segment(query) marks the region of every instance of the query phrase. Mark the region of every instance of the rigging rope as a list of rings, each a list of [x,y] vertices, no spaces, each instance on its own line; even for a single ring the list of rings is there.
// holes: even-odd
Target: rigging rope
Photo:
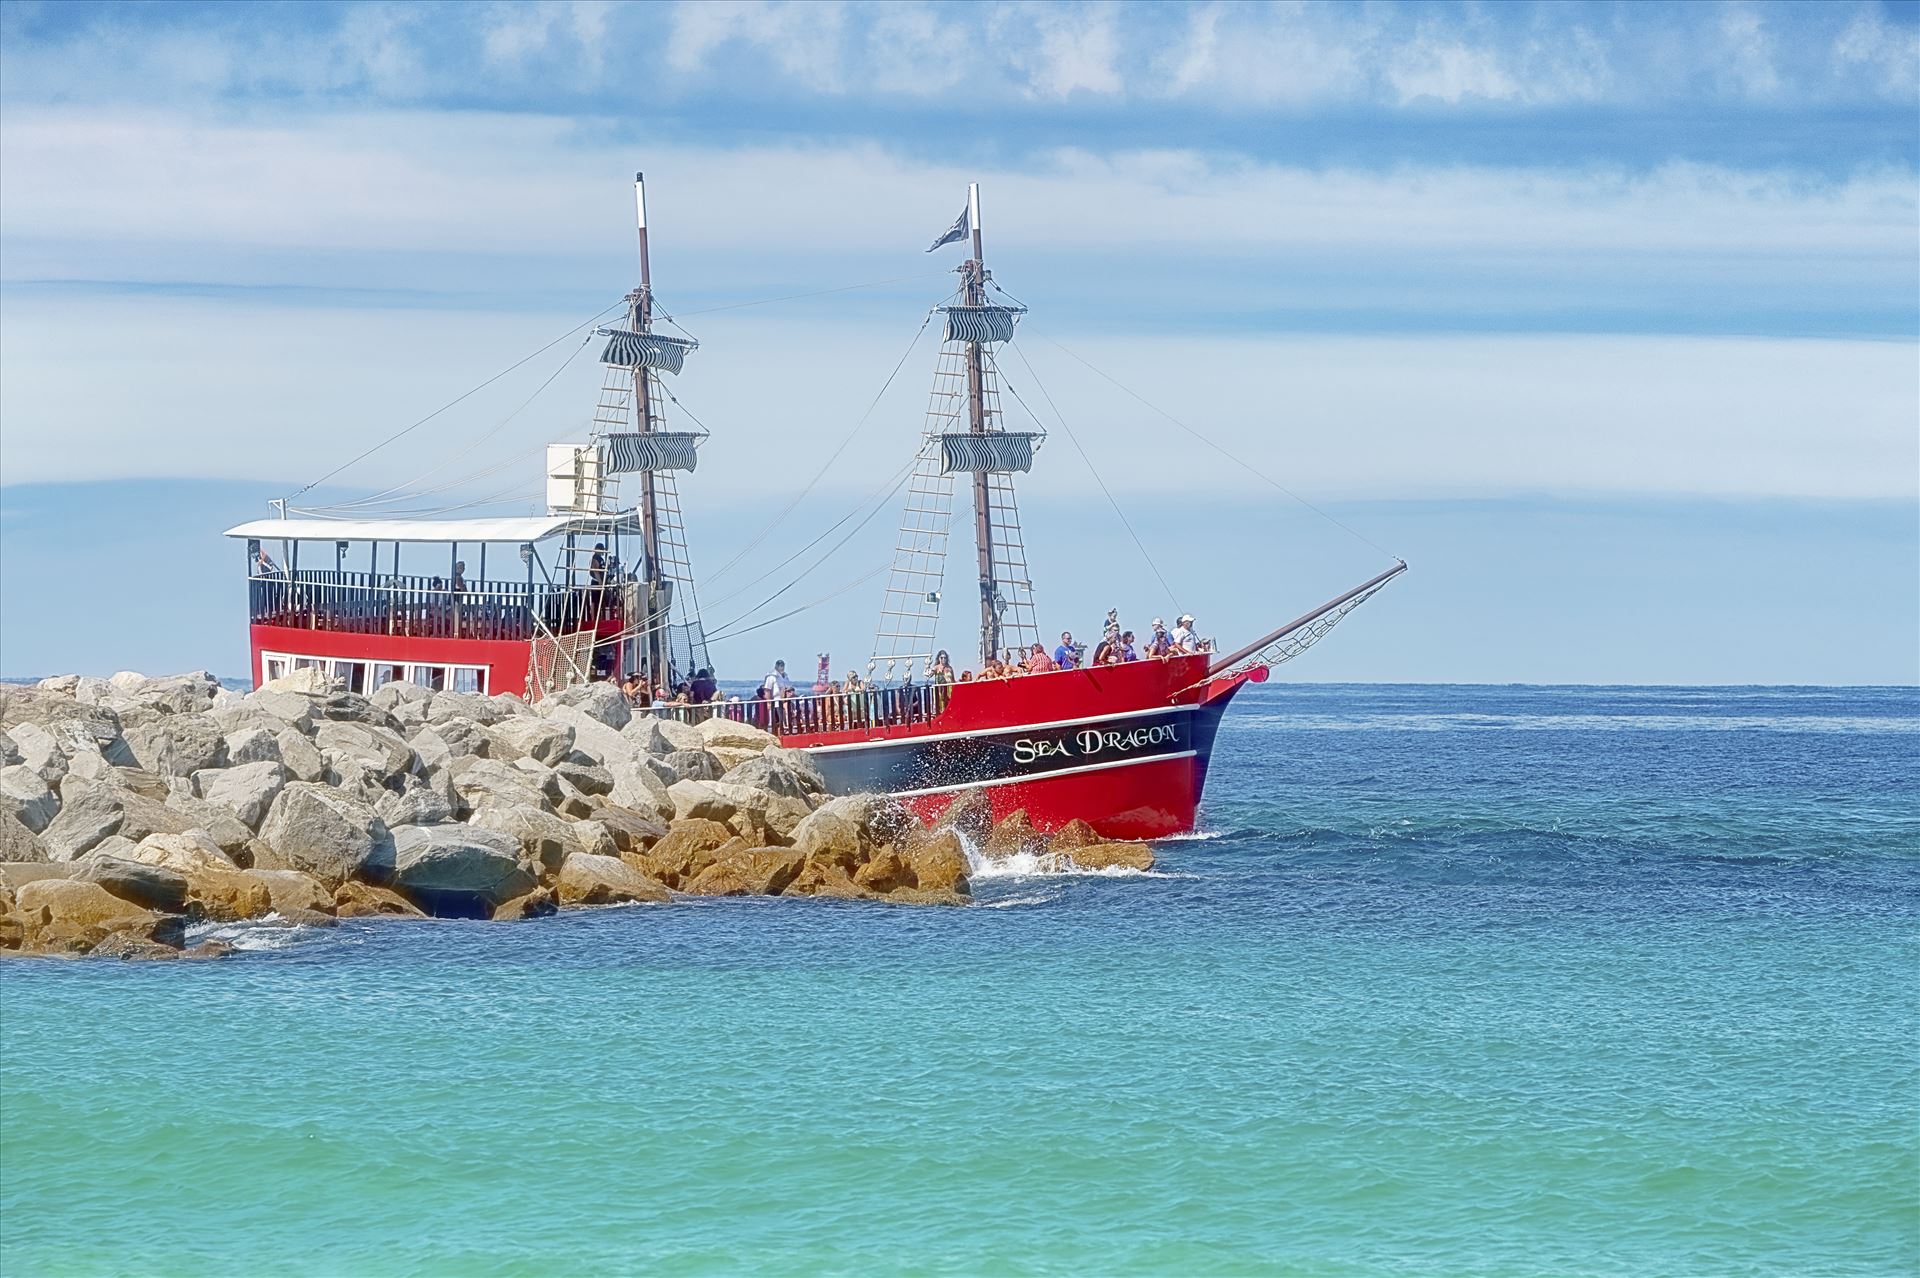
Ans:
[[[779,590],[734,620],[738,621],[774,600],[816,568],[841,547],[855,533],[873,518],[910,478],[918,461],[917,452],[914,458],[833,524],[783,560],[769,568],[759,576],[712,602],[717,605],[737,597],[788,565],[812,548],[869,505],[874,506],[851,531],[826,554]]]
[[[428,414],[305,485],[288,496],[289,501],[357,464],[485,388],[583,329],[597,325],[599,321],[625,303],[624,298],[580,324],[576,325],[531,353]]]
[[[1177,611],[1185,611],[1120,505],[1111,493],[1087,452],[1060,411],[1029,361],[1015,343],[1009,342],[1007,346],[1014,349],[1063,428],[1145,561]],[[989,358],[1006,388],[1037,423],[1039,419],[1000,369],[996,358],[989,354]]]
[[[709,642],[722,642],[759,630],[802,613],[849,592],[887,571],[891,563],[883,563],[874,569],[826,595],[779,615],[733,631],[725,631],[708,637]]]
[[[1065,346],[1043,333],[1041,337],[1140,403],[1214,450],[1329,522],[1388,558],[1398,558],[1379,544],[1287,487],[1145,398]]]
[[[747,544],[708,578],[709,582],[720,579],[758,546],[798,505],[814,488],[858,435],[918,344],[935,312],[930,308],[913,337],[881,387],[853,427],[802,490],[749,540]]]

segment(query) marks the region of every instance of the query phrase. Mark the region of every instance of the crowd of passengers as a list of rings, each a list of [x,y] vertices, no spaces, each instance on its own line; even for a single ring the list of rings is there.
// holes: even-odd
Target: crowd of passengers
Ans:
[[[801,692],[788,675],[785,660],[778,660],[754,693],[747,697],[723,694],[710,670],[703,668],[670,690],[662,685],[649,689],[638,673],[629,673],[620,686],[632,707],[672,714],[675,707],[701,708],[765,727],[825,731],[926,718],[944,708],[951,685],[1202,653],[1213,652],[1213,641],[1198,636],[1192,614],[1181,614],[1171,631],[1156,617],[1146,643],[1139,643],[1134,631],[1120,629],[1115,612],[1109,612],[1102,639],[1091,654],[1066,631],[1051,654],[1037,641],[1024,653],[1012,648],[986,661],[978,675],[969,668],[956,674],[946,650],[939,650],[928,667],[924,684],[884,687],[865,680],[853,669],[840,680],[831,679],[828,658],[823,653],[810,694]]]

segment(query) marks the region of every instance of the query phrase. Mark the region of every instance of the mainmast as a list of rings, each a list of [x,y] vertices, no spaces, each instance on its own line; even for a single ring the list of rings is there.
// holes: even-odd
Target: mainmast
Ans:
[[[987,473],[977,470],[972,476],[972,488],[981,620],[980,645],[982,663],[999,653],[1001,628],[994,560]],[[967,306],[985,307],[986,303],[985,279],[978,183],[971,183],[968,189],[968,217],[971,234],[972,258],[962,266]],[[982,347],[979,342],[967,343],[968,414],[970,434],[985,435],[987,428]]]
[[[643,643],[648,680],[659,684],[670,665],[665,620],[670,601],[662,598],[664,593],[655,480],[652,469],[640,472],[641,488],[639,507],[644,551],[644,580],[646,615]],[[651,333],[652,305],[644,174],[636,171],[635,190],[640,286],[630,297],[630,322],[634,332]],[[644,436],[654,433],[650,369],[641,362],[633,366],[637,432]]]

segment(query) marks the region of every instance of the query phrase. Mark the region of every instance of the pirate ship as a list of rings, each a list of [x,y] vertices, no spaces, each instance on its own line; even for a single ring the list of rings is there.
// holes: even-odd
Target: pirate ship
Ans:
[[[974,787],[988,795],[996,820],[1020,809],[1041,830],[1083,818],[1108,838],[1154,838],[1193,828],[1221,715],[1237,692],[1309,646],[1406,568],[1404,561],[1226,655],[1204,650],[1098,667],[953,683],[934,667],[951,529],[958,514],[970,515],[974,556],[968,612],[977,611],[980,661],[1040,642],[1014,482],[1031,468],[1045,431],[1010,429],[1001,406],[999,361],[1026,312],[985,269],[978,185],[953,227],[934,244],[970,247],[954,294],[934,310],[944,334],[884,594],[866,687],[765,698],[653,705],[646,713],[698,721],[718,715],[746,720],[811,753],[833,791],[892,793],[925,818]],[[698,341],[660,331],[650,265],[644,180],[635,178],[640,283],[621,302],[621,324],[594,329],[606,375],[587,441],[547,445],[544,513],[511,517],[421,518],[380,513],[383,493],[319,511],[276,502],[276,515],[227,530],[246,544],[253,677],[258,685],[298,669],[317,668],[351,691],[368,692],[393,679],[478,694],[515,693],[533,702],[575,683],[638,674],[644,686],[672,689],[712,669],[678,496],[678,475],[694,471],[705,431],[670,428],[668,378],[680,373]]]

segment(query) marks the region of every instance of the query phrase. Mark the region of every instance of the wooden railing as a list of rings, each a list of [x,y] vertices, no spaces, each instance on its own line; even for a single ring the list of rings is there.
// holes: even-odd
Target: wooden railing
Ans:
[[[303,570],[290,579],[284,573],[250,579],[250,618],[254,623],[325,631],[449,638],[528,641],[533,637],[535,616],[551,631],[563,633],[621,619],[619,585],[572,587],[491,581],[470,582],[457,592],[440,577]]]
[[[944,711],[952,694],[949,683],[863,689],[853,692],[796,695],[771,699],[759,698],[687,704],[661,703],[634,709],[635,716],[653,715],[695,724],[717,717],[745,723],[781,735],[800,735],[855,730],[907,727],[930,722]]]

